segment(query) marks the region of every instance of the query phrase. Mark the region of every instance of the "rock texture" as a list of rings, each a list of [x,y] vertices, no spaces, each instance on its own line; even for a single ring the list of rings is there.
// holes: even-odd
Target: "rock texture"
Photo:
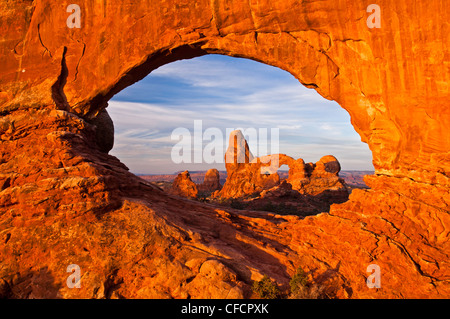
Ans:
[[[260,158],[255,158],[251,152],[247,142],[240,130],[236,130],[230,133],[228,148],[224,157],[225,161],[225,165],[227,172],[227,179],[221,191],[215,196],[225,198],[236,198],[259,193],[265,189],[269,189],[279,184],[280,179],[274,168],[272,173],[262,174],[262,167],[271,164],[261,163]]]
[[[190,175],[188,171],[184,171],[177,176],[172,184],[170,191],[170,193],[176,195],[189,198],[196,198],[198,194],[198,190],[197,186],[191,179]]]
[[[309,163],[305,165],[303,171],[299,169],[302,159],[297,160],[292,173],[290,171],[287,181],[293,185],[293,189],[297,190],[302,194],[310,195],[332,203],[340,203],[346,201],[348,198],[348,191],[344,180],[338,176],[341,168],[338,160],[332,155],[323,156],[316,164]],[[300,175],[305,177],[303,178],[296,178]]]
[[[377,0],[381,10],[381,29],[367,28],[367,1],[190,1],[76,1],[82,11],[81,29],[68,29],[66,3],[47,0],[33,1],[11,0],[0,2],[0,26],[2,37],[0,44],[0,290],[3,296],[21,298],[55,297],[74,298],[251,297],[250,284],[265,273],[285,286],[297,267],[302,266],[317,281],[335,288],[336,296],[343,298],[448,298],[450,294],[450,153],[449,72],[450,10],[446,0],[397,0]],[[142,78],[164,63],[214,53],[253,59],[288,71],[307,87],[316,89],[324,98],[335,100],[350,113],[352,125],[372,150],[375,175],[365,178],[370,190],[354,190],[346,203],[332,206],[329,213],[306,218],[221,209],[167,195],[129,172],[117,159],[106,154],[96,138],[96,127],[90,123],[105,107],[114,94]],[[76,263],[82,268],[81,290],[66,287],[67,266]],[[367,266],[374,263],[380,265],[382,289],[370,289],[366,286]]]
[[[330,155],[324,156],[315,164],[311,163],[305,164],[302,158],[296,160],[284,154],[275,154],[255,158],[252,154],[242,132],[238,130],[230,133],[229,146],[225,155],[227,174],[227,179],[222,190],[213,194],[215,198],[231,199],[246,198],[256,199],[259,203],[251,202],[251,208],[261,208],[264,204],[268,204],[267,199],[284,199],[291,196],[291,200],[297,202],[294,206],[304,213],[309,214],[328,211],[331,204],[345,202],[348,198],[348,191],[344,180],[339,178],[340,164],[334,156]],[[280,188],[281,179],[277,171],[283,164],[289,167],[288,177]],[[260,201],[261,197],[267,200]]]

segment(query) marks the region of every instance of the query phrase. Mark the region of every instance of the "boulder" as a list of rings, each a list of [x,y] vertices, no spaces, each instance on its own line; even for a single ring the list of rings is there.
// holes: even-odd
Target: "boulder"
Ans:
[[[102,110],[94,119],[90,121],[95,127],[95,134],[97,143],[100,150],[107,153],[113,148],[114,144],[114,126],[113,122],[111,118],[106,110]]]
[[[198,190],[197,186],[191,179],[190,175],[188,171],[184,171],[184,172],[178,174],[178,175],[175,179],[169,192],[170,193],[174,195],[190,198],[196,198],[198,194]]]
[[[222,186],[220,183],[220,174],[218,170],[216,169],[209,169],[206,173],[205,175],[204,182],[201,184],[197,186],[199,192],[208,193],[212,193],[222,188]]]

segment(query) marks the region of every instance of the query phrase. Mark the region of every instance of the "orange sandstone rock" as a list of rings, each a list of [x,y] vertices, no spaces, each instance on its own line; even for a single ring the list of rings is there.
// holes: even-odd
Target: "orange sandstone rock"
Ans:
[[[271,173],[263,174],[261,170],[262,166],[260,159],[254,157],[249,148],[248,144],[240,130],[237,130],[230,133],[228,148],[225,154],[225,164],[227,171],[227,179],[222,189],[217,195],[218,197],[229,198],[237,198],[263,191],[279,184],[280,179],[277,173]]]
[[[320,207],[328,207],[333,203],[342,203],[348,199],[348,192],[343,179],[339,178],[340,165],[338,161],[335,157],[330,155],[322,157],[316,164],[308,163],[306,165],[302,159],[295,160],[284,154],[274,154],[257,158],[253,156],[241,131],[235,131],[230,134],[230,141],[228,149],[225,155],[227,174],[227,179],[222,190],[214,195],[215,197],[228,198],[239,198],[251,196],[254,197],[272,189],[280,184],[280,178],[277,172],[280,166],[285,165],[289,165],[289,174],[286,182],[290,184],[289,189],[285,187],[270,193],[272,198],[274,198],[273,194],[283,194],[282,189],[291,194],[291,190],[309,196],[303,197],[304,200],[318,197],[314,201],[318,203],[323,202],[328,204],[324,206],[319,204]],[[301,196],[297,196],[298,201]]]
[[[192,198],[196,198],[198,194],[198,192],[197,185],[191,180],[190,175],[188,171],[184,171],[184,172],[178,174],[178,175],[175,179],[170,190],[170,193],[176,195],[184,197]]]
[[[203,183],[197,186],[199,192],[202,192],[211,193],[219,190],[223,187],[220,183],[220,174],[218,170],[216,169],[210,169],[206,172]]]
[[[397,0],[380,0],[382,27],[374,30],[367,27],[367,1],[246,1],[106,1],[78,0],[82,15],[81,29],[68,29],[66,8],[60,1],[0,1],[0,29],[3,36],[0,46],[0,290],[2,297],[29,298],[140,298],[251,297],[250,283],[267,274],[285,288],[298,265],[339,298],[448,298],[450,294],[450,143],[449,82],[449,8],[446,0]],[[353,190],[349,202],[332,206],[329,213],[305,218],[219,208],[168,195],[130,173],[118,159],[105,153],[109,147],[108,133],[93,123],[113,95],[168,62],[209,54],[216,53],[253,59],[288,71],[307,87],[315,89],[325,98],[337,101],[350,115],[352,125],[372,151],[376,174],[365,179],[371,190]],[[81,267],[83,289],[70,289],[66,286],[67,266],[75,263]],[[381,267],[381,289],[369,289],[366,283],[370,263]],[[299,162],[298,178],[307,178],[300,168],[313,175],[313,166]],[[330,162],[324,160],[319,176],[326,173]],[[262,179],[250,185],[266,185]]]

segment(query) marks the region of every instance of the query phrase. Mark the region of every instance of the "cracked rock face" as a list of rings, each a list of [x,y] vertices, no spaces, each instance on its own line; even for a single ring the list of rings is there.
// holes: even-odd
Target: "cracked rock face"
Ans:
[[[369,29],[366,24],[366,1],[257,1],[115,1],[76,1],[82,11],[81,28],[68,29],[66,7],[57,1],[32,1],[13,0],[0,3],[0,27],[5,38],[0,42],[0,292],[2,296],[22,298],[55,297],[140,298],[251,297],[251,282],[267,274],[284,287],[300,265],[313,280],[331,289],[333,294],[340,298],[449,297],[450,261],[450,143],[449,82],[449,12],[446,0],[377,1],[382,10],[382,29]],[[90,123],[105,107],[114,94],[144,77],[157,67],[177,60],[209,54],[216,53],[253,59],[288,71],[307,87],[316,89],[324,98],[335,100],[350,113],[352,125],[372,151],[376,174],[365,179],[371,190],[354,190],[346,203],[332,206],[329,213],[306,218],[221,209],[165,194],[129,172],[119,160],[106,154],[96,136],[96,126]],[[69,289],[66,285],[69,264],[80,265],[82,289]],[[369,289],[366,284],[369,264],[378,264],[381,270],[381,289]],[[324,173],[338,169],[329,161],[323,161]]]

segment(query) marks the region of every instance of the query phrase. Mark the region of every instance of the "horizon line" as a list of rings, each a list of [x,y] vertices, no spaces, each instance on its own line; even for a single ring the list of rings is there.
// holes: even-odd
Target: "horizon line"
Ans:
[[[133,174],[138,176],[149,175],[155,175],[153,176],[162,175],[174,175],[186,171],[186,170],[180,170],[170,173],[166,173],[168,172],[162,173],[137,173],[130,171]],[[375,170],[363,169],[351,169],[353,170],[345,169],[347,170],[342,170],[338,173],[345,172],[371,172],[375,173]],[[191,170],[187,169],[188,172],[189,170],[189,173],[200,173],[205,172],[205,173],[210,169],[202,170]],[[226,173],[228,171],[224,170],[219,170],[217,171]],[[279,170],[283,172],[287,172],[290,170]]]

